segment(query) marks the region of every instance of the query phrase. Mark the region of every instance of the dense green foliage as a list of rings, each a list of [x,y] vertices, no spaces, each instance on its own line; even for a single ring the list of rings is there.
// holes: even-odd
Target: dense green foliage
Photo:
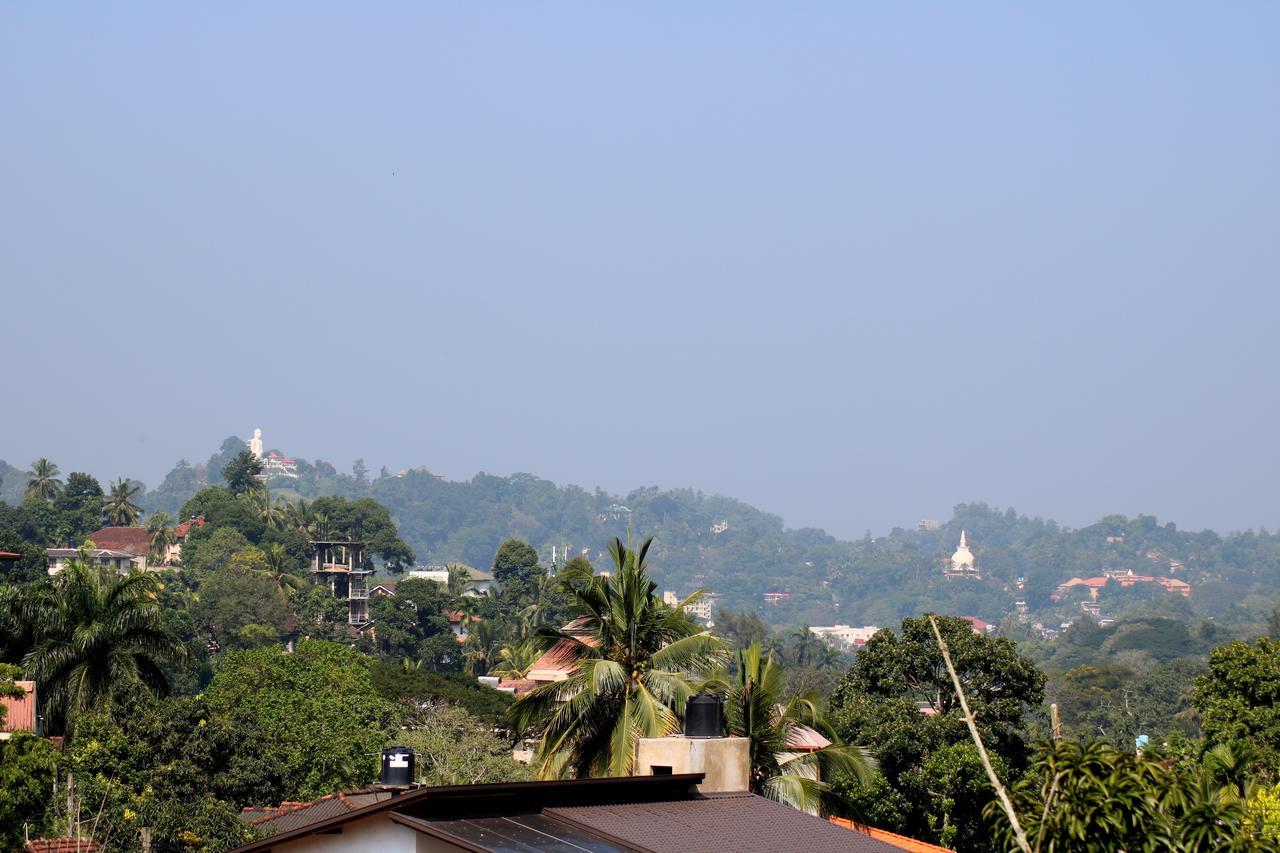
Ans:
[[[376,767],[368,757],[378,752],[391,732],[396,709],[375,690],[366,658],[340,645],[314,640],[303,640],[291,654],[277,646],[228,654],[203,695],[211,711],[230,717],[237,722],[245,720],[262,731],[270,744],[288,789],[306,798],[315,798],[337,790],[359,788],[374,779]]]

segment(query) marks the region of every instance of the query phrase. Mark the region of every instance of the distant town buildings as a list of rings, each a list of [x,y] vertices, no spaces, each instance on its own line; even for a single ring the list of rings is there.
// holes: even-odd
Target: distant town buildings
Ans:
[[[790,596],[790,592],[765,592],[762,596],[765,603],[772,604],[777,604],[784,600],[788,600]]]
[[[1060,584],[1050,596],[1051,600],[1057,601],[1074,589],[1081,587],[1088,589],[1091,602],[1096,602],[1101,590],[1113,582],[1123,588],[1128,588],[1140,584],[1157,584],[1167,592],[1189,597],[1192,589],[1188,583],[1177,579],[1153,576],[1135,575],[1131,569],[1123,573],[1106,573],[1102,576],[1082,579],[1077,577]]]
[[[927,518],[922,518],[917,525],[917,529],[921,531],[933,532],[941,530],[943,525],[941,521],[937,519]]]
[[[263,465],[261,476],[265,479],[278,477],[294,479],[299,479],[297,462],[293,459],[285,456],[274,450],[267,453],[266,457],[262,459]]]
[[[712,618],[715,603],[718,597],[707,590],[698,600],[683,607],[684,613],[688,616],[710,622]],[[663,602],[670,607],[680,606],[681,598],[677,593],[671,590],[665,590],[663,594]]]
[[[810,632],[816,636],[829,642],[841,649],[847,650],[860,647],[870,640],[880,629],[875,626],[865,626],[857,627],[846,625],[836,625],[832,626],[810,627]]]
[[[719,535],[729,530],[730,526],[726,520],[720,520],[710,526],[710,532],[715,535]]]
[[[973,555],[968,545],[966,531],[962,530],[959,543],[949,562],[944,568],[944,576],[951,577],[981,578]]]

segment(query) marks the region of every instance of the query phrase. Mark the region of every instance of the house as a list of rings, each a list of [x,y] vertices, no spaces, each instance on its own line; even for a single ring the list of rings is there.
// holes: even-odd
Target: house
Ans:
[[[495,592],[499,591],[500,587],[492,574],[469,566],[462,566],[468,572],[468,579],[464,588],[463,595],[478,597],[488,594],[491,590]],[[448,585],[450,566],[429,566],[424,568],[416,568],[409,571],[408,576],[412,578],[428,579],[444,585]]]
[[[664,766],[658,775],[401,789],[376,788],[306,803],[286,804],[279,810],[251,810],[241,817],[272,836],[236,848],[235,853],[380,850],[389,853],[421,853],[441,851],[600,851],[685,851],[701,849],[760,851],[804,850],[815,853],[896,853],[902,848],[747,792],[745,763],[736,789],[706,792],[699,788],[713,772],[680,773]]]
[[[766,592],[762,594],[765,603],[772,604],[777,604],[784,600],[788,600],[790,596],[790,592]]]
[[[36,685],[34,681],[17,680],[12,683],[25,694],[20,697],[0,696],[0,705],[5,711],[3,720],[0,724],[0,740],[7,739],[17,732],[27,731],[41,736],[43,729],[37,711]]]
[[[145,560],[140,561],[138,557],[127,552],[104,549],[93,549],[86,552],[86,558],[90,566],[106,569],[113,569],[120,574],[127,574],[145,564]],[[69,563],[79,559],[80,550],[72,548],[46,548],[47,570],[49,575],[56,575],[65,569]]]
[[[854,627],[847,625],[810,627],[809,632],[845,650],[861,647],[880,630],[875,626]]]
[[[187,537],[193,528],[202,527],[207,523],[203,514],[193,516],[174,527],[174,544],[169,547],[165,555],[165,565],[172,566],[181,565],[181,551]]]
[[[87,535],[86,540],[92,542],[96,548],[127,553],[135,556],[135,568],[145,571],[151,547],[151,535],[145,527],[113,527],[102,528]]]
[[[970,623],[975,634],[982,635],[988,635],[995,631],[997,626],[973,616],[963,616],[961,617]]]

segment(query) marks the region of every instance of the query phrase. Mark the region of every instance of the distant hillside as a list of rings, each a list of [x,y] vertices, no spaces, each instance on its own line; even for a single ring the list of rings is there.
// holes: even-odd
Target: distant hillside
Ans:
[[[1179,617],[1195,613],[1236,622],[1258,622],[1268,612],[1280,587],[1280,537],[1264,532],[1221,536],[1210,531],[1186,532],[1147,516],[1128,519],[1113,515],[1078,531],[978,503],[956,506],[953,518],[935,530],[895,530],[884,537],[842,542],[817,529],[786,529],[779,517],[736,500],[685,489],[640,488],[624,496],[556,484],[525,473],[504,477],[479,474],[468,481],[449,481],[422,470],[369,477],[360,464],[352,474],[340,473],[327,462],[296,460],[297,478],[273,478],[269,484],[275,495],[314,497],[331,494],[352,498],[367,495],[386,505],[421,562],[488,565],[500,541],[513,535],[530,542],[549,565],[553,552],[585,553],[602,568],[606,543],[612,536],[656,536],[650,559],[654,576],[663,587],[684,595],[702,586],[717,594],[719,607],[757,611],[773,624],[893,624],[902,617],[930,610],[997,622],[1013,611],[1015,600],[1024,600],[1032,616],[1050,627],[1080,615],[1078,600],[1051,601],[1055,586],[1072,577],[1091,577],[1110,569],[1144,575],[1172,575],[1194,586],[1190,600],[1168,595],[1148,584],[1129,590],[1105,588],[1100,600],[1104,616],[1153,607]],[[143,501],[145,508],[173,513],[201,486],[219,480],[222,466],[245,445],[232,436],[205,463],[179,463]],[[956,546],[961,529],[965,529],[982,573],[982,580],[944,578],[941,567]],[[3,468],[3,496],[12,502],[22,495],[15,468]],[[786,593],[777,603],[765,604],[764,593]]]

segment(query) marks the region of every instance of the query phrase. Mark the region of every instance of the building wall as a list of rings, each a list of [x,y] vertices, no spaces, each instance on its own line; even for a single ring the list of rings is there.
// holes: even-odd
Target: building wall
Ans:
[[[325,834],[310,835],[274,846],[272,851],[316,851],[320,853],[363,853],[376,850],[380,853],[445,853],[463,849],[392,821],[386,812],[342,827],[341,833],[331,835]]]
[[[654,767],[668,767],[673,774],[690,773],[705,773],[704,782],[697,787],[702,793],[721,792],[743,792],[749,789],[750,762],[749,739],[738,737],[710,738],[691,738],[678,735],[662,738],[642,738],[636,746],[635,775],[654,775]]]

